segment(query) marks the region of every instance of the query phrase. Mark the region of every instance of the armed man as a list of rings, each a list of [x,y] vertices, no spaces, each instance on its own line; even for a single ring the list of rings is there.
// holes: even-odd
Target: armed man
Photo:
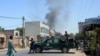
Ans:
[[[68,36],[67,32],[66,30],[64,35],[67,41],[68,41],[69,34]]]

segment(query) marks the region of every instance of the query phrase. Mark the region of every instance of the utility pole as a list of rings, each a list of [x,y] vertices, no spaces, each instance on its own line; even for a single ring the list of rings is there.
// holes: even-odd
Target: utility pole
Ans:
[[[22,27],[23,31],[22,40],[22,47],[25,47],[25,19],[26,18],[22,17]]]

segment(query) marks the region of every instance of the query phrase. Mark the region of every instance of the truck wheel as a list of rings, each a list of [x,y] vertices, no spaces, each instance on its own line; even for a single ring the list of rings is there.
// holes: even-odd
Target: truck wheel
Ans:
[[[38,47],[35,49],[35,53],[41,53],[41,49],[42,48]]]
[[[69,50],[65,47],[62,48],[62,53],[67,53],[68,51]]]

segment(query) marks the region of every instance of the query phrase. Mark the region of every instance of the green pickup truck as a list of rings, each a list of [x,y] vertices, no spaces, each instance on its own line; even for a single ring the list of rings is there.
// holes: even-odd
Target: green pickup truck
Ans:
[[[68,41],[61,41],[61,39],[59,38],[49,38],[41,42],[38,42],[34,44],[35,49],[35,53],[40,53],[44,50],[52,50],[50,49],[60,50],[64,53],[66,53],[70,50],[69,49],[74,47],[74,43],[73,39],[69,39]]]

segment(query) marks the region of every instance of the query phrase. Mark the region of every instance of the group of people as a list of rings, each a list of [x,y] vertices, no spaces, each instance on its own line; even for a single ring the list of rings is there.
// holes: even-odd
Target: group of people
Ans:
[[[82,41],[76,40],[75,40],[74,44],[75,42],[75,47],[77,51],[79,49],[83,51],[84,45],[84,41],[80,40]]]
[[[15,51],[15,54],[17,52],[14,47],[13,42],[13,36],[10,36],[8,42],[8,47],[7,56],[14,56],[14,52],[12,51]],[[31,42],[30,45],[29,55],[33,50],[34,53],[34,43],[35,43],[32,37],[30,41]],[[68,35],[66,30],[64,35],[66,39],[64,40],[68,40]]]
[[[12,40],[13,42],[13,36],[10,36],[9,39],[8,43],[8,47],[7,56],[14,56],[13,50],[14,52],[15,50],[15,54],[17,52],[14,47],[13,44]],[[34,43],[35,43],[32,37],[30,41],[31,42],[30,45],[30,49],[28,53],[31,54],[29,53],[34,52]],[[67,40],[68,41],[69,34],[68,36],[67,31],[65,31],[64,37],[63,35],[65,42]]]

